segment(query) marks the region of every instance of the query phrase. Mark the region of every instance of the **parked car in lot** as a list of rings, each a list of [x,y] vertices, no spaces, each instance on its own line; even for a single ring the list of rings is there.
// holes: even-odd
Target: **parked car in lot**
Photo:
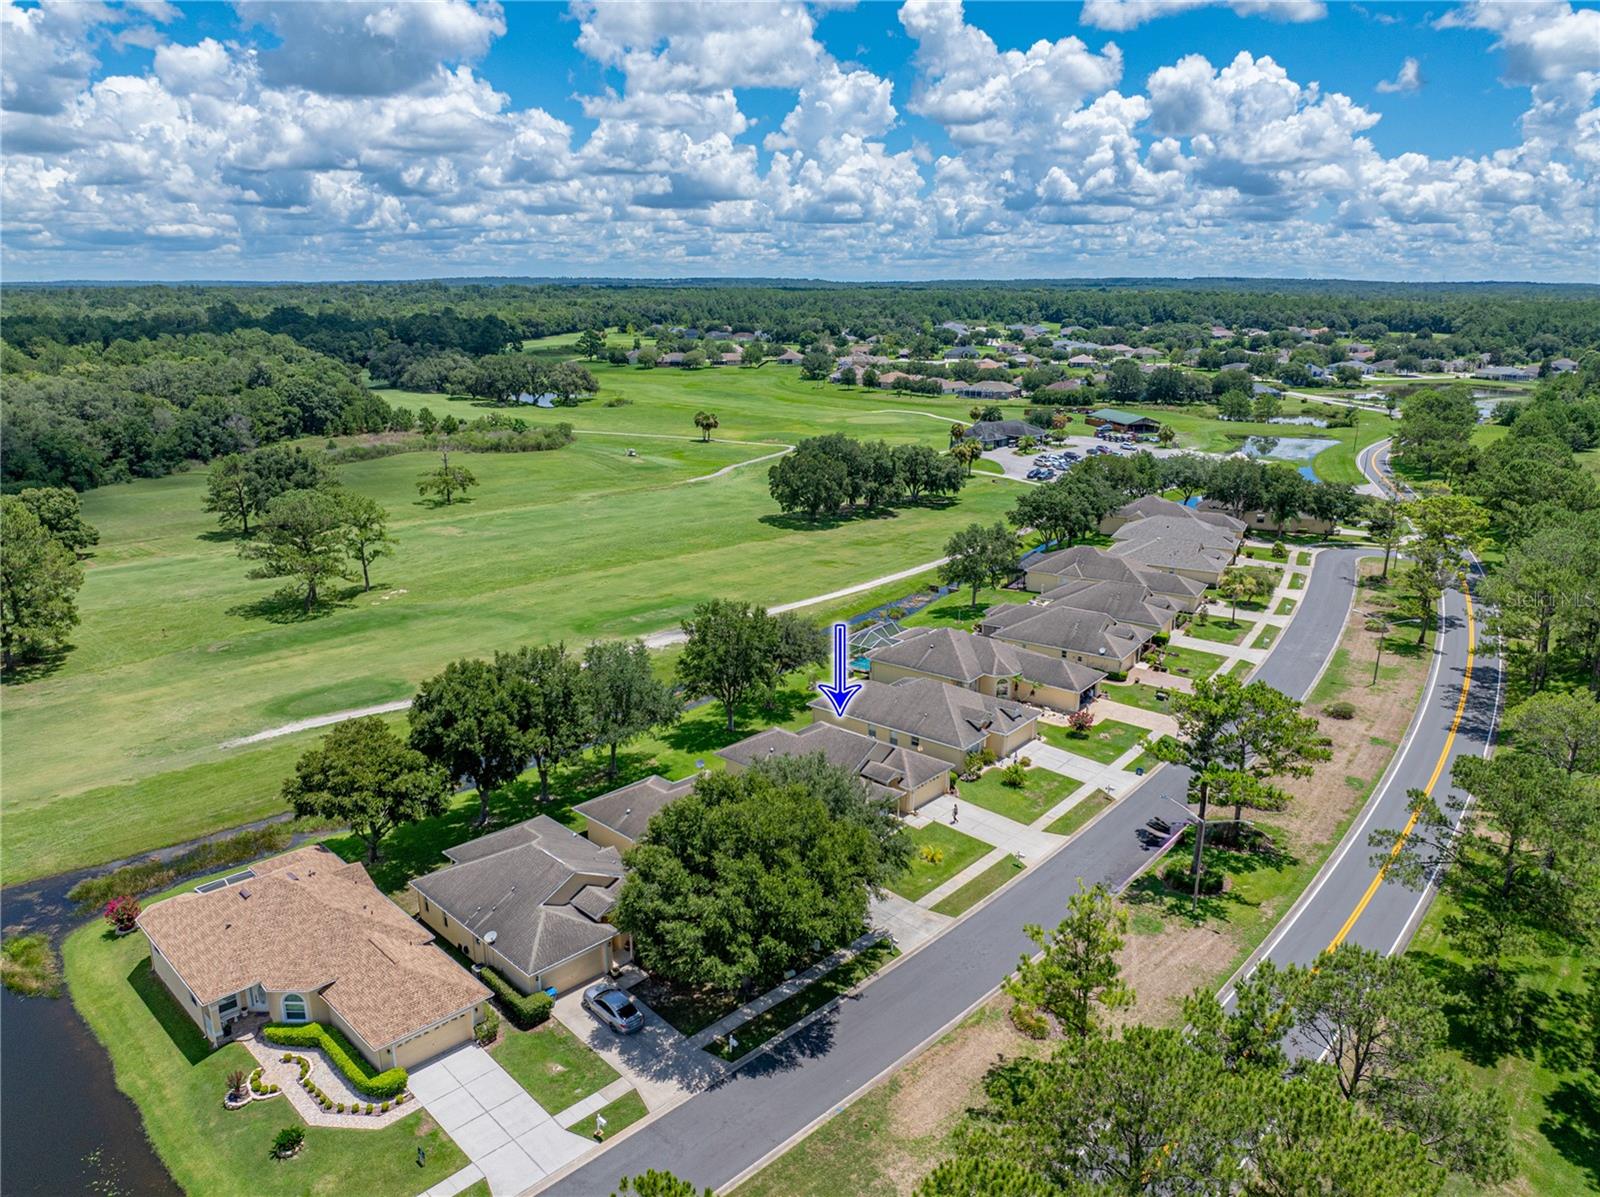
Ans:
[[[1054,472],[1047,468],[1039,467],[1028,471],[1026,475],[1027,479],[1045,481],[1051,480],[1054,476]]]
[[[603,1023],[618,1034],[631,1034],[641,1029],[644,1023],[643,1014],[625,991],[610,983],[602,982],[590,986],[583,993],[582,1004]]]

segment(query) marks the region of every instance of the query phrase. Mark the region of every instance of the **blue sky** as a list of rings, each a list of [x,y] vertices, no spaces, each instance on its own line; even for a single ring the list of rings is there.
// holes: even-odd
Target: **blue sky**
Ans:
[[[1596,281],[1596,166],[1600,164],[1600,8],[1566,3],[1361,4],[1297,0],[1092,0],[1087,4],[817,4],[395,2],[48,5],[0,0],[7,59],[0,100],[6,151],[0,260],[9,278],[335,278],[486,274],[742,274],[874,278],[1207,274]]]

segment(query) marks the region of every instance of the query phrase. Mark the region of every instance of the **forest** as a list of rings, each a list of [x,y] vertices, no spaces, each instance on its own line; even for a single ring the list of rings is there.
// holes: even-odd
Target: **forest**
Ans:
[[[586,370],[573,363],[547,364],[515,351],[529,338],[611,327],[651,336],[659,346],[684,345],[713,330],[759,332],[769,345],[813,346],[875,335],[931,358],[963,336],[943,324],[957,320],[1002,327],[1046,320],[1112,342],[1200,352],[1200,366],[1253,361],[1282,339],[1299,346],[1292,371],[1343,336],[1370,340],[1384,352],[1429,359],[1488,353],[1494,361],[1547,361],[1560,353],[1576,357],[1600,341],[1600,292],[1593,288],[1516,286],[1404,287],[1388,284],[1270,284],[1272,289],[1156,283],[911,285],[498,283],[482,282],[264,286],[76,286],[9,288],[3,294],[4,335],[0,345],[0,431],[7,448],[0,482],[8,493],[42,485],[86,489],[136,477],[150,477],[292,437],[405,430],[405,421],[366,386],[372,380],[507,403],[526,391],[574,404],[596,389]],[[1052,365],[1022,382],[1044,384],[1059,373]],[[1324,330],[1304,344],[1289,328]],[[1212,335],[1215,323],[1239,332],[1229,341]],[[1112,386],[1109,398],[1122,403],[1136,397]]]

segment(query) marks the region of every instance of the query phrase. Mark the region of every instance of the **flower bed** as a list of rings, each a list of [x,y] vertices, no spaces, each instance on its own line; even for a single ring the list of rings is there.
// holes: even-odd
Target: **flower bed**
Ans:
[[[324,1112],[330,1113],[358,1115],[377,1115],[386,1114],[393,1108],[404,1104],[410,1100],[410,1094],[403,1092],[393,1099],[379,1102],[342,1101],[328,1095],[311,1077],[312,1066],[310,1060],[303,1056],[286,1052],[281,1058],[282,1063],[298,1065],[299,1073],[299,1084]]]
[[[404,1068],[392,1068],[375,1074],[340,1031],[314,1022],[301,1025],[269,1024],[262,1028],[260,1034],[265,1041],[281,1046],[320,1049],[357,1092],[376,1101],[389,1101],[404,1093],[408,1077]]]

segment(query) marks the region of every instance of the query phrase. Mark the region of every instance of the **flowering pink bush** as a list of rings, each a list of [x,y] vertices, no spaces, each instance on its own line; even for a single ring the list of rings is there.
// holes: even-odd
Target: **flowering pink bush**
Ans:
[[[110,926],[120,933],[125,933],[133,930],[142,908],[136,897],[129,896],[112,898],[107,904],[104,911],[104,918]]]
[[[1067,721],[1070,727],[1080,732],[1088,730],[1095,723],[1095,716],[1089,709],[1083,708],[1072,712],[1067,717]]]

